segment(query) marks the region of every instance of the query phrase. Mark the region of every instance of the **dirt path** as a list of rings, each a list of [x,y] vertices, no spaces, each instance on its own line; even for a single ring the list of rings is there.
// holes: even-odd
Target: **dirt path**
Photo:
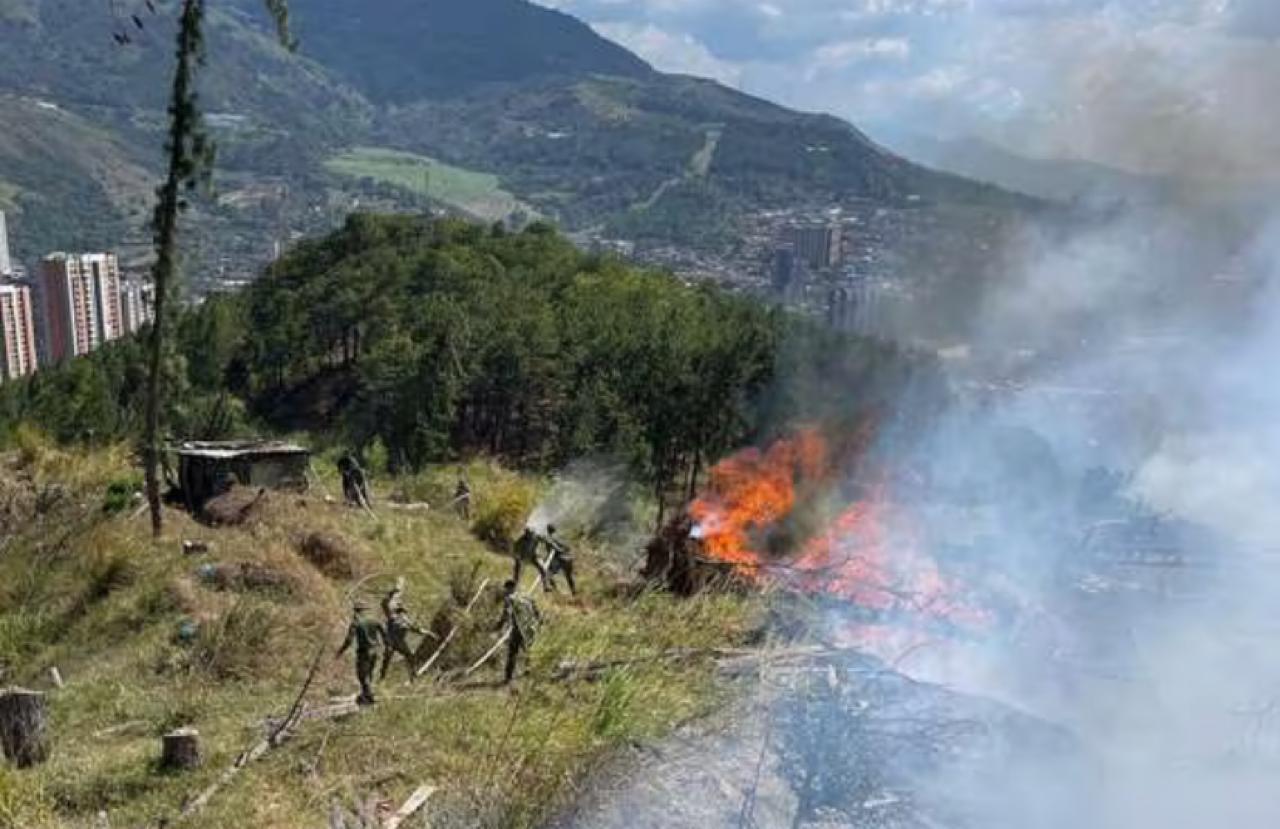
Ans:
[[[704,178],[708,175],[723,133],[723,127],[715,126],[707,129],[703,146],[691,157],[687,168],[683,174],[663,181],[647,199],[633,206],[632,210],[643,211],[651,209],[671,188],[687,181]]]

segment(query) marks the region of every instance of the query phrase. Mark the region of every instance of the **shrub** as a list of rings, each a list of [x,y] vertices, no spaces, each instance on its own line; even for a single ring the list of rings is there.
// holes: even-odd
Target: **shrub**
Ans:
[[[108,484],[103,506],[103,513],[107,515],[115,515],[125,511],[134,503],[135,497],[141,487],[141,481],[134,476],[113,480]]]
[[[475,506],[475,519],[473,531],[477,537],[499,552],[508,552],[515,539],[523,529],[526,521],[535,506],[537,498],[537,488],[526,481],[513,477],[503,480],[495,481]]]
[[[277,657],[272,648],[272,633],[283,624],[274,608],[262,601],[245,598],[238,601],[217,618],[201,626],[191,653],[191,667],[220,680],[240,680],[252,678]]]

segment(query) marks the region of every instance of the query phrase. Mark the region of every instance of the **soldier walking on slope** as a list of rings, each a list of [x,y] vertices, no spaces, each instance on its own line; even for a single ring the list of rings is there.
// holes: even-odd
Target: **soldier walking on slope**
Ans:
[[[549,592],[553,589],[547,571],[538,558],[540,543],[539,536],[527,525],[524,531],[514,544],[513,553],[515,561],[512,579],[517,585],[520,580],[523,565],[527,563],[532,564],[538,571],[544,591]]]
[[[470,486],[461,470],[459,470],[459,475],[457,484],[455,490],[455,494],[453,504],[460,519],[466,522],[470,522],[471,512],[471,502],[472,494]]]
[[[367,475],[353,454],[348,453],[339,460],[337,465],[340,473],[344,498],[347,503],[370,510],[372,509],[372,499],[369,487]]]
[[[382,626],[375,621],[366,617],[368,605],[360,600],[353,607],[353,614],[346,638],[337,653],[339,659],[354,643],[355,647],[355,664],[360,693],[356,700],[359,705],[372,705],[376,702],[373,689],[374,672],[377,665],[379,655],[386,642],[386,634]]]
[[[557,537],[555,525],[549,524],[547,528],[545,542],[550,554],[549,563],[547,567],[549,578],[554,579],[557,574],[563,574],[568,585],[572,595],[576,596],[576,586],[574,578],[574,561],[572,552],[568,546]]]
[[[417,624],[408,612],[403,603],[404,578],[398,578],[394,588],[382,599],[382,608],[385,620],[385,628],[388,651],[384,659],[379,679],[385,679],[390,663],[396,653],[405,659],[410,681],[414,680],[417,667],[417,653],[409,644],[408,637],[410,633],[415,633],[424,637],[437,638],[435,634]]]
[[[502,613],[497,626],[497,630],[508,629],[508,647],[504,675],[504,684],[510,684],[514,677],[517,660],[521,651],[526,651],[532,645],[542,621],[542,616],[535,602],[529,597],[520,595],[516,592],[517,584],[514,580],[508,580],[504,585],[502,598],[503,606]]]

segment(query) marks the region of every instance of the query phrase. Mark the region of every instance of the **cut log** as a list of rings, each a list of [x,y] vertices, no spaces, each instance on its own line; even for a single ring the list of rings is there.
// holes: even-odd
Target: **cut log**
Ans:
[[[19,768],[26,768],[43,762],[48,758],[46,701],[44,694],[19,688],[0,691],[0,744],[6,757]]]
[[[173,731],[163,736],[163,746],[161,764],[162,769],[170,771],[183,771],[197,768],[201,762],[198,731],[190,728],[181,728]]]

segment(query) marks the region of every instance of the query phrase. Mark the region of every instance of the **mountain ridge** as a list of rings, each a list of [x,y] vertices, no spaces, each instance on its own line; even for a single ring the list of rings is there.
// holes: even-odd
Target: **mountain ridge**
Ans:
[[[339,176],[332,161],[359,146],[409,153],[498,178],[502,189],[570,230],[597,226],[663,242],[713,247],[729,243],[741,218],[759,210],[868,200],[900,205],[910,199],[1024,209],[1034,202],[986,184],[920,167],[877,144],[854,125],[830,115],[798,112],[705,79],[662,73],[569,15],[520,0],[385,0],[356,7],[333,0],[294,0],[293,17],[301,49],[292,55],[273,42],[258,0],[237,0],[209,9],[208,64],[201,77],[201,99],[219,146],[218,186],[235,190],[232,197],[203,203],[202,249],[258,263],[282,241],[326,230],[352,209],[420,209],[437,197],[426,184],[415,194],[397,176]],[[1,16],[0,92],[49,100],[106,132],[159,164],[171,46],[172,2],[150,14],[141,0],[119,0],[117,13],[76,14],[76,0],[22,0],[23,15]],[[19,195],[13,236],[23,255],[39,254],[24,239],[46,240],[50,232],[32,232],[31,225],[51,224],[50,211],[60,210],[90,228],[101,220],[75,203],[47,204]],[[0,158],[0,183],[38,179],[21,158]],[[720,133],[711,153],[695,164],[711,130]],[[113,38],[124,26],[131,42],[118,46]]]

